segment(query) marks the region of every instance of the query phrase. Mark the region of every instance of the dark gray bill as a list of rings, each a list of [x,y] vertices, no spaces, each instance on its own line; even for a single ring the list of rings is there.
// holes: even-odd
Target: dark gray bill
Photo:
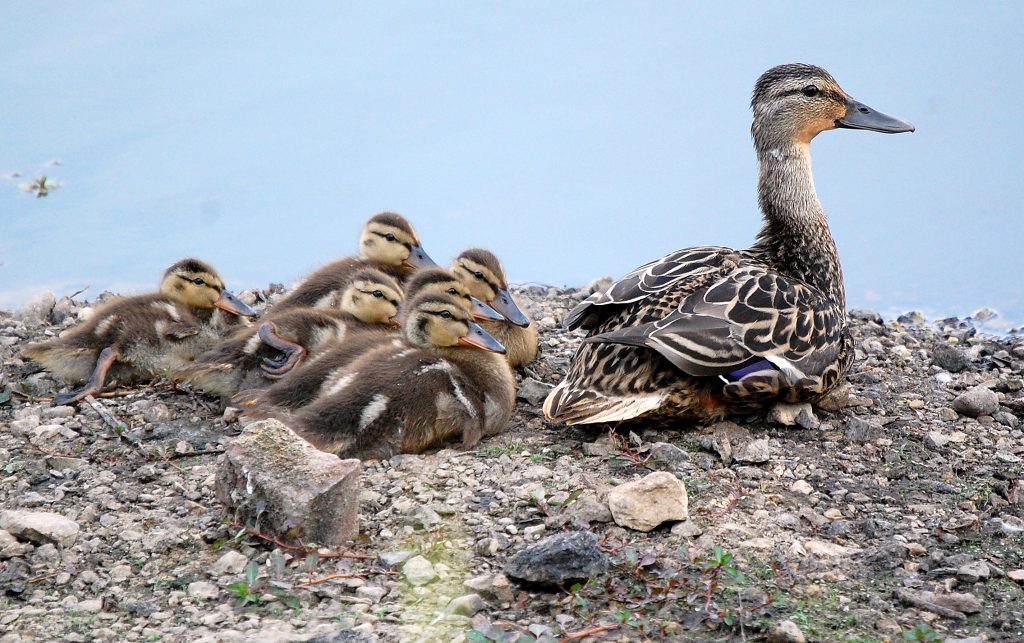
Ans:
[[[529,326],[530,322],[529,318],[521,311],[515,301],[507,290],[503,288],[498,290],[494,299],[488,303],[498,312],[505,317],[506,321],[521,327],[525,327]]]
[[[403,263],[414,269],[436,266],[438,265],[426,254],[421,245],[416,245],[412,246],[410,255]]]
[[[472,305],[472,314],[474,319],[498,321],[503,321],[505,318],[493,308],[475,297],[470,297]]]
[[[837,127],[868,130],[886,133],[914,132],[915,128],[913,124],[877,111],[849,97],[847,103],[847,112],[845,116],[835,121]]]

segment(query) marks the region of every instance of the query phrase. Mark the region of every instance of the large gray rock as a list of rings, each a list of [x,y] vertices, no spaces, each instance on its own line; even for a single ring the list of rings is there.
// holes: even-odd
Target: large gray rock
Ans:
[[[20,540],[27,540],[38,544],[53,543],[68,546],[72,545],[77,538],[79,531],[79,525],[74,521],[55,513],[18,510],[7,510],[0,513],[0,529],[5,530]]]
[[[603,573],[608,569],[608,558],[597,545],[597,536],[590,532],[577,531],[556,534],[518,552],[509,559],[504,570],[506,576],[513,579],[541,585],[561,585],[568,582],[585,580]]]
[[[417,555],[410,559],[403,565],[401,573],[403,578],[413,586],[425,585],[438,579],[438,575],[433,566],[427,559],[422,556]]]
[[[31,300],[15,312],[15,318],[30,324],[35,324],[48,323],[50,319],[50,314],[54,307],[56,302],[56,298],[54,292],[44,292]]]
[[[342,545],[358,535],[358,512],[360,488],[360,460],[342,460],[334,455],[318,450],[278,420],[269,419],[248,423],[240,436],[230,442],[217,474],[215,489],[217,497],[240,520],[248,526],[285,537],[299,536],[305,541],[330,546]]]
[[[535,406],[539,406],[543,402],[554,387],[551,385],[532,378],[525,378],[520,385],[516,396]]]
[[[650,531],[665,522],[684,520],[688,518],[688,496],[684,484],[672,474],[665,472],[654,472],[638,480],[623,484],[609,492],[608,499],[609,508],[616,524],[640,531]]]
[[[976,386],[963,393],[955,398],[952,406],[954,410],[963,415],[971,417],[978,417],[982,415],[990,415],[998,410],[999,406],[999,400],[997,394],[991,390],[983,386]]]

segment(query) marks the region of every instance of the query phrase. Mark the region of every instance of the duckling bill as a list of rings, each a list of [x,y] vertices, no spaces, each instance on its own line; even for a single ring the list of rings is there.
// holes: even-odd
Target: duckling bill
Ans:
[[[109,376],[128,382],[152,379],[183,366],[219,339],[226,326],[221,310],[232,316],[256,317],[254,311],[227,291],[221,277],[211,265],[196,258],[186,258],[172,265],[164,273],[159,293],[115,299],[98,309],[90,319],[58,339],[26,346],[24,354],[67,382],[74,384],[86,382],[82,388],[56,396],[55,403],[62,404],[77,402],[87,396],[101,392]]]

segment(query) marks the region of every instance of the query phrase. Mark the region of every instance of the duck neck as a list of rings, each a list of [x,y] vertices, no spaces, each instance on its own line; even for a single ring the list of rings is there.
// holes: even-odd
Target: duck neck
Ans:
[[[845,289],[836,245],[830,232],[827,217],[818,199],[814,185],[809,144],[792,143],[786,146],[758,149],[760,166],[759,181],[759,202],[764,218],[764,224],[751,251],[781,274],[798,279],[820,290],[845,310]]]

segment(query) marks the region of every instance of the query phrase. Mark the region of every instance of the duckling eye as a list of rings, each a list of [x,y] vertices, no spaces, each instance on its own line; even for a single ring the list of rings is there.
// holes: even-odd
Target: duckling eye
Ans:
[[[392,242],[396,241],[396,236],[392,233],[388,233],[384,235],[384,237],[387,241]]]
[[[440,316],[443,318],[448,319],[452,318],[452,314],[449,310],[445,310],[440,312]]]
[[[808,97],[814,97],[819,95],[820,91],[818,87],[812,84],[805,86],[802,90],[803,94]]]
[[[192,280],[194,284],[202,286],[202,285],[206,285],[204,279],[200,277],[197,277]]]
[[[376,290],[371,293],[374,297],[379,299],[384,297],[384,293],[380,290]]]
[[[450,287],[446,292],[449,294],[454,295],[458,295],[458,291],[454,287]]]
[[[474,275],[477,279],[484,280],[484,276],[482,272],[480,271],[476,271],[475,270]]]

